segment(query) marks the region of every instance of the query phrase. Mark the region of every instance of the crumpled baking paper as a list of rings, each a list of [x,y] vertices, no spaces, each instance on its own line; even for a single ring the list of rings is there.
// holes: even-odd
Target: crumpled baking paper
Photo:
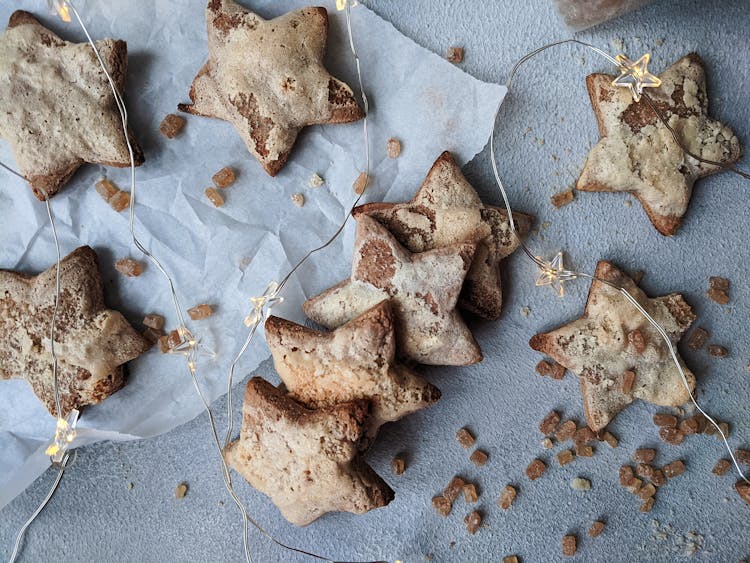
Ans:
[[[198,379],[211,402],[226,391],[229,364],[248,333],[242,322],[251,307],[248,298],[262,293],[270,280],[279,280],[308,250],[325,242],[341,223],[354,200],[352,184],[365,165],[362,123],[308,127],[300,136],[287,165],[276,178],[269,178],[246,149],[230,123],[188,115],[185,131],[172,141],[157,133],[160,120],[188,98],[189,85],[207,55],[203,1],[189,0],[112,2],[81,0],[76,4],[94,38],[118,37],[128,41],[129,65],[126,99],[132,126],[145,149],[147,163],[137,169],[136,233],[173,276],[183,309],[205,302],[215,306],[214,317],[188,324],[218,356],[198,363]],[[450,150],[464,164],[483,148],[491,131],[493,117],[505,94],[505,88],[476,80],[447,61],[412,42],[362,4],[352,9],[352,25],[370,104],[371,183],[365,200],[402,200],[412,197],[435,158],[444,150]],[[86,243],[98,251],[108,306],[121,310],[136,326],[147,312],[166,315],[168,329],[177,326],[167,286],[157,269],[148,265],[140,278],[126,278],[114,271],[113,262],[125,256],[143,259],[130,242],[127,212],[115,213],[92,187],[104,173],[124,190],[129,187],[129,170],[85,165],[52,201],[63,255]],[[204,412],[181,356],[162,355],[155,349],[129,364],[129,382],[122,391],[82,413],[76,447],[102,440],[133,440],[166,432]],[[23,380],[0,381],[0,509],[21,492],[50,465],[44,450],[54,431],[54,422]],[[54,265],[55,250],[44,206],[23,182],[0,170],[0,268],[36,273]],[[354,227],[351,220],[341,237],[306,263],[284,290],[285,301],[273,313],[302,322],[301,301],[349,275]],[[324,3],[331,15],[326,67],[358,91],[355,67],[348,43],[345,17],[332,0]],[[84,35],[75,23],[65,24],[46,13],[44,2],[27,2],[21,6],[0,3],[0,21],[6,21],[15,8],[27,9],[67,40],[84,41]],[[213,174],[226,165],[238,171],[238,182],[223,192],[227,204],[217,209],[203,196]],[[238,366],[236,381],[240,381],[270,355],[260,331]],[[244,2],[266,19],[306,5],[302,0]],[[388,159],[384,148],[389,137],[399,138],[404,148],[399,159]],[[8,144],[0,141],[0,161],[15,166]],[[292,204],[289,196],[302,192],[306,202],[302,209]],[[326,183],[314,189],[308,184],[312,174],[319,174]]]

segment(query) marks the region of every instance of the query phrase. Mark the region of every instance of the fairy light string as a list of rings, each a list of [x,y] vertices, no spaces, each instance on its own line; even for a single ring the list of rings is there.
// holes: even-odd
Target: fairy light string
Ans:
[[[605,284],[622,294],[630,304],[641,313],[659,334],[666,344],[672,359],[689,394],[691,403],[714,427],[718,432],[738,474],[744,482],[750,485],[750,481],[743,472],[724,432],[716,420],[709,415],[698,403],[692,391],[678,356],[676,348],[665,330],[627,289],[610,281],[588,273],[565,269],[562,250],[549,262],[534,253],[517,230],[510,205],[509,198],[499,173],[494,143],[494,138],[497,131],[497,120],[500,110],[499,106],[493,119],[493,129],[489,139],[491,163],[493,174],[506,208],[511,231],[519,243],[525,255],[534,262],[540,272],[536,285],[550,285],[562,298],[565,283],[580,278],[585,278]],[[676,131],[669,125],[666,119],[643,88],[655,88],[662,84],[660,80],[648,72],[647,67],[651,55],[645,55],[634,63],[624,55],[613,57],[595,46],[576,39],[569,39],[547,44],[525,55],[515,64],[506,83],[508,93],[510,93],[513,80],[520,67],[530,59],[548,49],[569,43],[578,44],[602,56],[617,67],[621,74],[613,81],[613,85],[628,88],[636,102],[642,97],[665,126],[684,153],[695,160],[731,171],[750,180],[750,175],[734,166],[705,159],[691,152],[685,147]]]

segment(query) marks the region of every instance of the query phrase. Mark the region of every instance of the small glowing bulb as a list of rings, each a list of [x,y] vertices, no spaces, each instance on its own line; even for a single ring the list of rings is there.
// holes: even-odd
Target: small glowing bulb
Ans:
[[[55,434],[54,438],[45,451],[46,455],[50,456],[54,463],[61,463],[65,455],[76,436],[76,428],[79,415],[79,411],[74,409],[64,418],[58,417],[57,421]]]
[[[71,21],[70,13],[70,9],[66,0],[48,0],[48,5],[50,13],[56,13],[66,23]]]
[[[253,306],[253,310],[246,316],[243,322],[249,328],[255,327],[262,321],[264,316],[270,315],[270,311],[274,306],[283,302],[283,297],[278,296],[279,285],[276,281],[272,281],[267,286],[262,296],[258,297],[251,297],[250,300]]]
[[[540,270],[540,273],[536,281],[536,286],[540,286],[549,285],[561,297],[565,296],[564,282],[571,281],[578,277],[577,273],[565,269],[564,265],[563,252],[561,251],[550,261],[545,261],[540,258],[537,264]]]
[[[351,7],[354,7],[358,5],[358,4],[357,0],[336,0],[336,4],[337,8],[338,11],[342,11],[346,9],[348,3]]]
[[[203,356],[211,358],[215,357],[215,353],[206,346],[202,344],[201,339],[194,336],[188,328],[183,325],[177,329],[182,341],[169,350],[169,354],[180,354],[186,356],[187,366],[192,375],[196,373],[198,357]]]
[[[625,54],[618,54],[615,58],[619,65],[621,75],[613,80],[612,85],[618,87],[628,87],[635,102],[639,102],[644,88],[655,88],[661,86],[661,79],[651,74],[648,70],[648,65],[650,61],[650,54],[646,53],[635,62],[631,61]]]

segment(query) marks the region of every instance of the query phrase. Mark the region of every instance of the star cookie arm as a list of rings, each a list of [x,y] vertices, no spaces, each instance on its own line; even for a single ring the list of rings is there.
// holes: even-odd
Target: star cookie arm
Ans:
[[[308,317],[317,323],[327,328],[332,329],[341,326],[388,297],[386,293],[370,285],[348,279],[305,301],[303,305],[303,310]]]
[[[189,96],[192,102],[191,104],[178,104],[178,110],[190,114],[216,118],[229,121],[230,117],[229,113],[220,94],[216,83],[210,73],[211,61],[206,61],[194,79],[190,87]]]

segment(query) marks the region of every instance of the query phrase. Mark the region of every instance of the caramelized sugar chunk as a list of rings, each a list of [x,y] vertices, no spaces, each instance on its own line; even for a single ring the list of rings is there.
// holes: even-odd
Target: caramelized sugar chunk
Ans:
[[[95,188],[104,201],[108,202],[119,190],[112,182],[105,178],[103,178],[95,183]]]
[[[187,122],[183,117],[173,114],[168,114],[162,121],[159,127],[160,133],[165,137],[171,139],[177,136],[181,132]]]
[[[546,464],[542,461],[538,459],[534,459],[525,470],[527,477],[532,481],[537,479],[543,475],[547,468]]]
[[[456,436],[457,440],[461,446],[468,449],[473,446],[475,442],[475,438],[469,430],[465,426],[457,431]]]
[[[554,194],[550,199],[553,206],[560,208],[571,203],[574,199],[574,191],[571,189],[565,191]]]
[[[506,485],[501,492],[498,500],[498,504],[501,508],[505,510],[509,509],[515,500],[517,495],[517,489],[510,485]]]
[[[122,274],[128,277],[136,277],[140,276],[143,272],[143,268],[142,264],[132,259],[128,258],[124,258],[116,261],[115,265],[115,269]]]
[[[562,552],[565,557],[571,557],[575,555],[577,550],[577,538],[573,535],[565,535],[562,539]]]
[[[683,460],[676,460],[662,467],[663,474],[668,478],[673,478],[683,474],[685,471],[685,466]]]
[[[477,532],[480,527],[482,523],[482,515],[477,511],[473,511],[465,517],[464,521],[468,532],[473,535]]]
[[[447,60],[452,63],[457,64],[463,62],[464,56],[464,50],[462,47],[452,46],[448,48],[447,56]]]
[[[366,173],[362,172],[357,178],[353,184],[353,190],[355,194],[360,195],[364,192],[370,181],[369,177]]]
[[[187,310],[188,314],[192,320],[199,320],[204,319],[210,317],[213,313],[212,307],[208,304],[199,304]]]
[[[236,175],[233,169],[229,167],[224,167],[221,169],[212,176],[212,180],[214,184],[217,188],[223,189],[229,187],[234,183],[236,179]]]
[[[120,212],[128,208],[129,208],[131,199],[129,194],[130,193],[118,190],[108,201],[111,208],[117,212]]]
[[[207,188],[205,191],[205,195],[214,206],[218,208],[224,205],[225,201],[222,195],[214,188]]]
[[[389,138],[386,144],[387,154],[389,158],[394,159],[399,157],[402,149],[401,143],[398,139],[394,138]]]

